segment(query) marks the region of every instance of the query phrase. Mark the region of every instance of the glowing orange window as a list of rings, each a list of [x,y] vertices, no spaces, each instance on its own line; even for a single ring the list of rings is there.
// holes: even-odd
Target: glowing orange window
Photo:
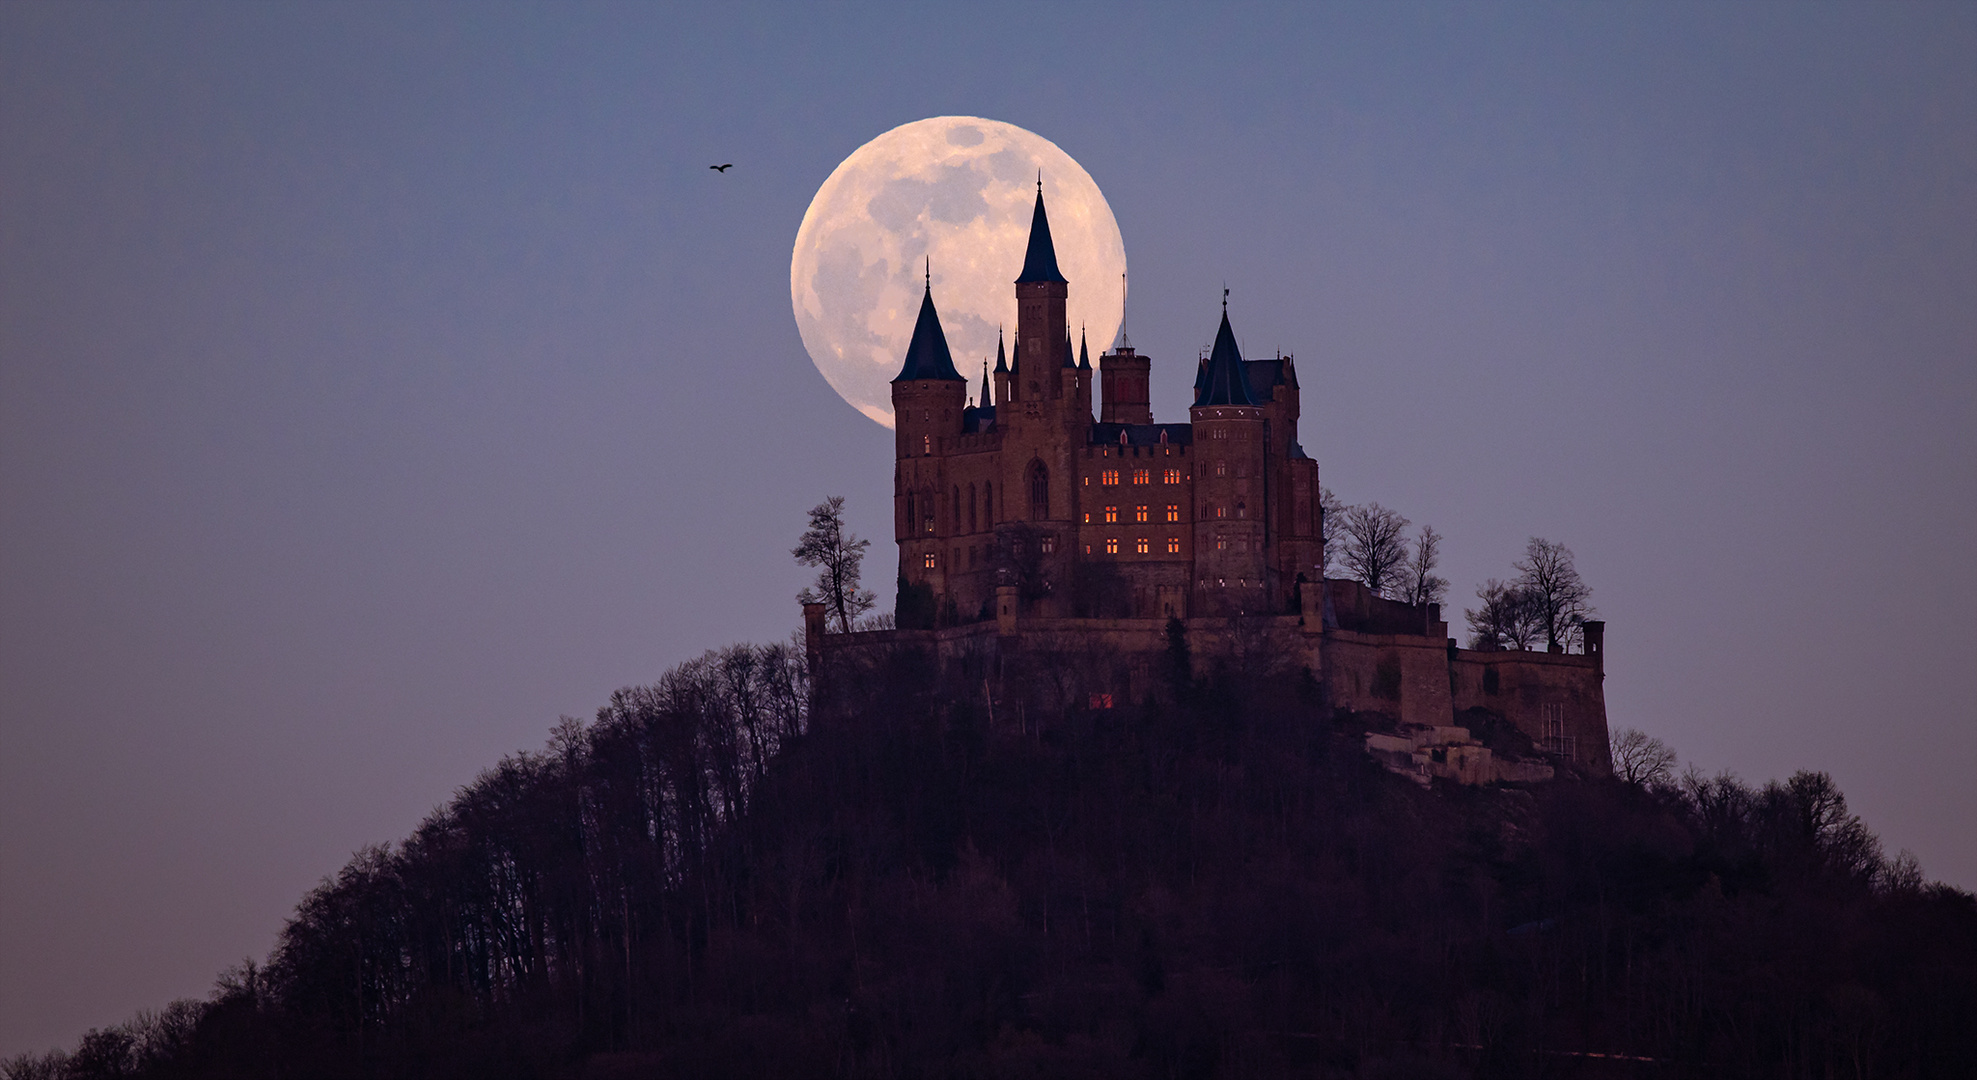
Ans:
[[[1150,506],[1142,504],[1136,507],[1135,512],[1135,521],[1141,523],[1147,523],[1150,519]]]
[[[1119,548],[1119,542],[1117,538],[1108,538],[1105,542],[1105,549],[1107,554],[1112,555],[1118,554]]]
[[[1132,482],[1136,485],[1143,485],[1151,483],[1150,474],[1150,469],[1142,468],[1134,470]]]
[[[931,570],[936,568],[936,554],[929,552],[924,555],[924,568]]]
[[[1105,523],[1117,523],[1119,519],[1118,510],[1117,506],[1108,506],[1104,508],[1103,517]]]
[[[1118,469],[1102,470],[1100,483],[1104,486],[1117,486],[1120,481],[1120,473]]]
[[[1136,553],[1143,555],[1148,554],[1150,550],[1150,542],[1146,537],[1141,537],[1136,540]]]
[[[1182,474],[1180,469],[1176,468],[1170,468],[1163,471],[1163,482],[1167,484],[1178,484],[1182,482]]]
[[[1179,536],[1170,536],[1167,541],[1167,552],[1170,554],[1179,554],[1181,549],[1181,542]]]
[[[1166,521],[1171,523],[1180,521],[1180,508],[1178,504],[1168,504],[1166,508]]]

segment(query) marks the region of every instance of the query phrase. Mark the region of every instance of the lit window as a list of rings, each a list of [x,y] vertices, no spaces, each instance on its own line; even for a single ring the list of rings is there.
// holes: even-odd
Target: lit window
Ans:
[[[1179,536],[1170,536],[1167,541],[1167,552],[1170,554],[1179,554],[1181,549],[1181,542]]]
[[[1084,547],[1084,553],[1088,555],[1092,554],[1092,545],[1086,544]]]
[[[1151,483],[1150,474],[1150,469],[1141,468],[1134,470],[1132,482],[1136,485],[1143,485]]]
[[[1214,464],[1214,475],[1218,477],[1222,477],[1227,475],[1227,465],[1225,461],[1218,460]]]
[[[1105,550],[1107,555],[1114,555],[1118,554],[1119,542],[1117,538],[1108,538],[1105,542]]]
[[[1092,516],[1090,512],[1085,512],[1083,515],[1083,522],[1087,524],[1091,523],[1092,519]]]
[[[1228,545],[1226,538],[1218,537],[1216,541],[1217,550],[1226,550]]]
[[[1041,538],[1040,546],[1042,553],[1047,554],[1054,553],[1055,547],[1055,536],[1051,535],[1047,535]]]
[[[1212,433],[1212,438],[1219,440],[1225,440],[1229,437],[1227,429],[1217,429]]]
[[[1135,521],[1139,523],[1147,523],[1150,519],[1150,506],[1142,504],[1136,507],[1135,514]]]
[[[1143,555],[1148,554],[1150,550],[1150,542],[1146,537],[1141,537],[1136,540],[1136,553]]]
[[[930,570],[935,569],[936,565],[936,554],[929,552],[924,555],[924,568]]]
[[[1180,522],[1180,506],[1177,504],[1168,504],[1166,508],[1166,521],[1171,523]]]
[[[1118,510],[1116,506],[1108,506],[1104,508],[1103,515],[1104,521],[1109,524],[1118,522]]]
[[[931,439],[930,435],[923,435],[923,454],[927,455],[931,455]]]
[[[1215,514],[1216,518],[1221,519],[1226,518],[1227,514],[1227,507],[1219,505],[1215,507]]]
[[[1120,481],[1120,475],[1119,471],[1115,469],[1105,470],[1101,473],[1101,485],[1106,486],[1117,486]]]
[[[1083,477],[1083,486],[1090,486],[1090,476]]]
[[[1178,484],[1182,482],[1182,474],[1180,469],[1175,468],[1164,469],[1163,482],[1167,484]]]

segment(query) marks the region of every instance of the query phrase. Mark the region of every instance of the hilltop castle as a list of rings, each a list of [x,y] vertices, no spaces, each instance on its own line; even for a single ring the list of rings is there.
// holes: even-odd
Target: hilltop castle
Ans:
[[[1059,270],[1040,183],[1024,263],[1014,283],[1019,316],[1012,349],[1001,344],[973,405],[948,347],[928,283],[902,369],[891,384],[895,423],[894,522],[899,553],[897,630],[825,635],[821,606],[805,608],[812,661],[845,649],[911,643],[929,645],[944,663],[995,676],[1013,660],[1061,668],[1056,693],[1103,703],[1144,694],[1170,618],[1182,620],[1199,666],[1242,655],[1302,666],[1316,677],[1333,709],[1384,716],[1411,738],[1416,764],[1443,763],[1465,739],[1450,732],[1459,718],[1506,721],[1544,752],[1598,772],[1609,767],[1603,693],[1603,623],[1585,624],[1585,654],[1459,650],[1435,604],[1410,606],[1375,596],[1357,582],[1324,579],[1319,470],[1298,442],[1299,379],[1291,356],[1245,360],[1224,308],[1213,346],[1198,365],[1189,423],[1155,423],[1149,406],[1150,360],[1122,340],[1093,366],[1085,341],[1074,346],[1065,313],[1070,284]]]

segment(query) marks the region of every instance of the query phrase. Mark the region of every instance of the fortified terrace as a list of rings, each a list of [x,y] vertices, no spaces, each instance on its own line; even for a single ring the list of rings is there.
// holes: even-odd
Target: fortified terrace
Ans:
[[[1611,769],[1603,682],[1603,623],[1585,623],[1583,653],[1460,649],[1436,604],[1410,605],[1375,596],[1357,581],[1324,578],[1319,467],[1299,443],[1300,383],[1292,356],[1244,359],[1224,307],[1211,351],[1198,362],[1188,423],[1155,423],[1149,406],[1150,360],[1122,339],[1093,366],[1086,342],[1073,344],[1065,313],[1070,284],[1059,270],[1040,183],[1024,263],[1014,285],[1019,310],[1014,343],[983,376],[975,403],[950,351],[928,284],[901,371],[891,383],[895,422],[894,530],[899,552],[897,629],[827,634],[822,605],[805,605],[806,635],[813,667],[878,649],[923,647],[962,685],[986,688],[992,708],[1136,701],[1153,691],[1171,620],[1180,620],[1196,669],[1229,664],[1309,671],[1334,713],[1362,714],[1384,733],[1369,733],[1368,749],[1398,771],[1473,781],[1549,777],[1549,765],[1490,763],[1461,724],[1508,724],[1545,759],[1599,774]]]

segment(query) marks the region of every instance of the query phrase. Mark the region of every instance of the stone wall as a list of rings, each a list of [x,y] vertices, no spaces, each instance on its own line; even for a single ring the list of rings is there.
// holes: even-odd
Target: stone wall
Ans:
[[[1470,708],[1482,708],[1504,717],[1530,738],[1539,749],[1601,774],[1611,771],[1611,761],[1604,701],[1602,657],[1511,650],[1483,651],[1455,649],[1448,664],[1452,703],[1457,713]]]

